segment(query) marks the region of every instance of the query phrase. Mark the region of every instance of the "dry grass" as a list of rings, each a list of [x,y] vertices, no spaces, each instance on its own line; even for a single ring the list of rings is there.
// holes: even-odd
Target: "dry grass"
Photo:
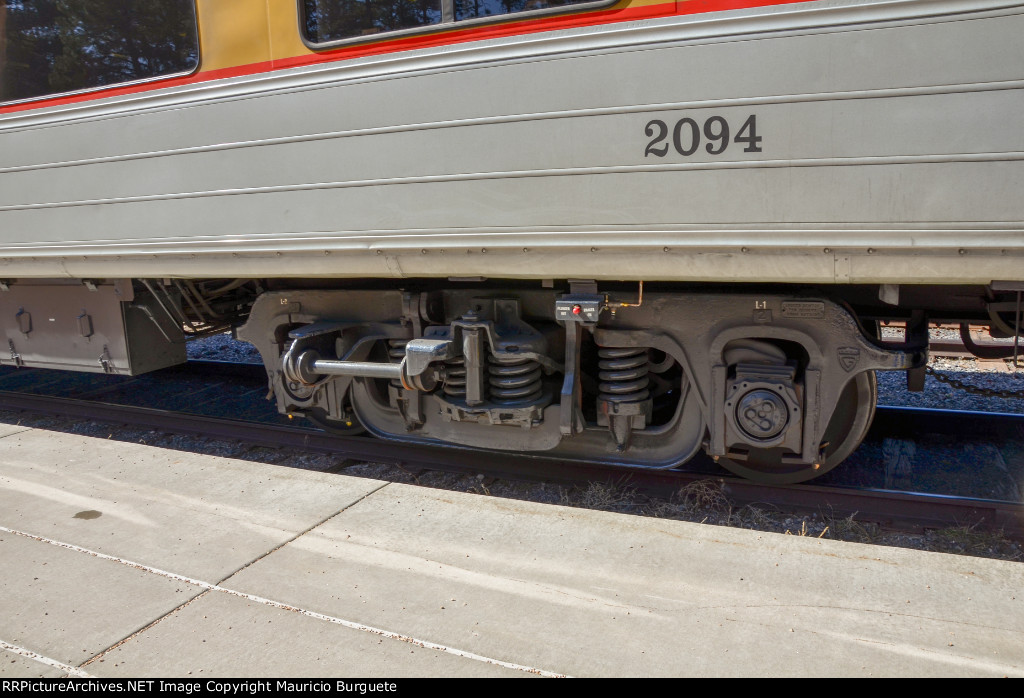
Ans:
[[[803,537],[824,538],[834,540],[1012,560],[1024,560],[1022,545],[1005,537],[1002,533],[979,530],[976,526],[961,526],[922,533],[887,531],[875,522],[857,520],[858,513],[841,516],[830,510],[808,515],[782,511],[770,504],[754,503],[739,507],[726,495],[721,482],[710,478],[693,482],[681,488],[667,499],[647,496],[639,492],[626,478],[616,481],[595,482],[573,487],[551,486],[542,499],[533,494],[534,486],[524,486],[522,491],[502,481],[478,476],[460,479],[462,490],[482,495],[503,496],[549,502],[574,507],[741,528]]]
[[[721,483],[713,480],[699,480],[684,486],[667,500],[661,499],[651,499],[642,509],[643,514],[649,516],[701,522],[724,523],[730,518],[733,505],[723,491]]]
[[[605,511],[628,512],[637,509],[638,494],[634,488],[621,483],[592,482],[583,487],[576,487],[560,490],[560,503],[564,505]]]
[[[698,480],[687,485],[680,489],[676,496],[682,509],[688,513],[707,512],[722,514],[731,512],[733,504],[723,492],[722,484],[716,481],[708,480]]]
[[[824,516],[829,531],[827,538],[844,541],[864,543],[876,543],[880,541],[881,531],[877,523],[869,522],[860,522],[856,520],[857,511],[845,517],[835,517],[834,513],[830,510],[828,514]]]
[[[773,530],[781,516],[777,510],[767,509],[772,505],[750,504],[736,511],[732,518],[731,525],[753,530]]]
[[[933,551],[977,556],[996,557],[1011,560],[1023,560],[1024,555],[1017,544],[1006,538],[1002,531],[979,531],[976,525],[950,527],[932,532],[926,536],[930,544],[929,549]]]

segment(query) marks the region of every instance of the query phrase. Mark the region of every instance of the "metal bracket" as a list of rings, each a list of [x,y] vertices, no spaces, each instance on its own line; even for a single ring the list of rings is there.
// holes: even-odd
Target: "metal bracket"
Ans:
[[[601,312],[606,306],[605,296],[599,295],[596,281],[588,280],[570,280],[570,293],[562,296],[555,302],[555,319],[564,324],[566,330],[564,379],[560,395],[560,432],[567,437],[583,432],[585,428],[585,420],[582,413],[582,390],[580,380],[580,352],[583,326],[596,327]]]
[[[919,347],[927,347],[929,342],[928,327],[928,322],[922,311],[914,310],[906,324],[905,345]],[[906,373],[906,384],[909,392],[923,392],[925,388],[925,378],[926,366],[922,365],[909,368]]]
[[[590,279],[569,279],[568,281],[571,294],[597,294],[598,290],[597,281]]]
[[[12,340],[9,339],[10,356],[15,366],[20,367],[24,366],[24,362],[20,354],[16,350]]]
[[[878,297],[880,301],[889,305],[899,306],[900,288],[899,284],[880,284],[879,286]]]
[[[80,335],[82,337],[87,339],[93,335],[94,331],[91,317],[84,309],[76,318]]]
[[[598,293],[598,286],[596,281],[590,280],[569,280],[570,293],[563,295],[556,300],[555,307],[555,319],[560,322],[573,322],[591,325],[596,325],[599,319],[600,314],[607,306],[606,297]]]
[[[32,330],[32,325],[31,314],[23,309],[21,307],[15,315],[15,316],[19,329],[26,337]]]
[[[402,297],[402,310],[403,314],[401,319],[403,326],[407,322],[411,323],[413,332],[412,333],[413,337],[422,337],[423,331],[421,314],[422,298],[425,294],[405,292]]]
[[[289,331],[288,338],[295,340],[306,339],[314,337],[342,331],[351,325],[350,323],[328,322],[318,322],[307,324]]]
[[[101,356],[99,357],[98,362],[103,369],[104,373],[113,373],[114,371],[111,358],[107,346],[104,346]]]
[[[555,318],[558,322],[583,324],[592,326],[598,323],[600,314],[606,306],[605,299],[602,295],[586,294],[565,294],[555,302]]]
[[[408,376],[418,376],[424,373],[432,362],[448,360],[452,343],[450,340],[444,339],[417,338],[409,341],[406,347],[406,353],[403,363]]]
[[[560,430],[563,435],[570,436],[584,431],[585,422],[582,413],[582,393],[580,383],[580,347],[582,335],[582,324],[577,322],[566,322],[565,371],[563,385],[560,396]]]

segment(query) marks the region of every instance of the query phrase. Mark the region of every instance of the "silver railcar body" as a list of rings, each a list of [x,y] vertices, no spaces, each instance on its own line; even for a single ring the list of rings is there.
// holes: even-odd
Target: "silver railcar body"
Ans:
[[[0,114],[0,274],[11,277],[446,277],[558,278],[570,273],[594,279],[830,283],[981,283],[1019,277],[1024,243],[1024,128],[1024,5],[986,0],[855,1],[802,3],[545,32],[268,72],[41,109]],[[720,153],[703,129],[737,131],[754,115],[758,148],[734,141]]]

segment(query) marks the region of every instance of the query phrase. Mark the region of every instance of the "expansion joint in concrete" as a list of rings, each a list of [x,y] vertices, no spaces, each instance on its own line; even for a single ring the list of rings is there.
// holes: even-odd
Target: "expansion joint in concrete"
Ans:
[[[370,496],[391,484],[390,482],[384,482],[379,486],[367,492],[343,507],[296,534],[249,561],[228,574],[217,582],[218,586],[224,583],[237,574],[263,559],[307,534],[331,520]]]
[[[191,597],[181,604],[142,627],[136,630],[100,652],[78,665],[77,669],[82,670],[90,664],[97,661],[101,661],[104,656],[155,626],[164,620],[172,616],[185,607],[204,596],[212,591],[209,587],[199,593]]]

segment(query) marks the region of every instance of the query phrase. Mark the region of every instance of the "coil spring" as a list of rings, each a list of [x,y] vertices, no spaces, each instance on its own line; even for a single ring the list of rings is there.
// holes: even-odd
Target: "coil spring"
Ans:
[[[400,363],[404,358],[406,353],[406,349],[409,339],[392,339],[388,341],[388,355],[391,363]],[[389,384],[400,389],[404,388],[401,381],[396,379],[392,379]]]
[[[500,403],[506,403],[525,402],[534,400],[542,394],[541,366],[537,361],[524,358],[496,359],[492,357],[492,361],[488,367],[490,390],[493,401]]]
[[[465,361],[464,356],[444,361],[446,369],[443,391],[446,396],[454,398],[463,398],[466,394],[467,371],[465,367]]]
[[[639,402],[647,399],[650,393],[648,389],[649,349],[642,347],[617,348],[599,347],[598,352],[599,359],[600,399],[609,402]]]

